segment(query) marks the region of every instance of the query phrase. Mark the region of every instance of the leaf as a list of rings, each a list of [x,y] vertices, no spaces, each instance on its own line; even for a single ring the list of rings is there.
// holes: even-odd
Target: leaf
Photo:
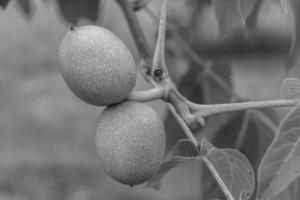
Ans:
[[[99,10],[99,3],[101,3],[101,1],[97,0],[83,0],[85,1],[79,0],[57,0],[60,9],[64,18],[69,22],[76,25],[81,18],[86,18],[94,22],[98,19],[97,18]]]
[[[300,195],[300,189],[299,191],[300,185],[300,178],[298,177],[289,185],[287,189],[284,190],[277,195],[272,198],[271,200],[294,200],[299,199]]]
[[[169,172],[172,169],[183,163],[193,160],[195,160],[195,158],[185,157],[172,157],[171,159],[163,163],[160,167],[157,173],[147,182],[146,186],[155,189],[160,189],[161,185],[161,180],[165,174]]]
[[[31,12],[31,5],[29,0],[17,0],[17,1],[25,15],[28,17],[30,16]]]
[[[293,180],[299,176],[300,172],[300,103],[287,114],[281,122],[277,133],[274,139],[268,149],[259,167],[258,174],[258,190],[257,197],[260,199],[268,200],[275,196],[288,187],[288,186]]]
[[[299,198],[292,198],[288,190],[286,190],[282,192],[272,198],[272,200],[294,200]]]
[[[206,128],[207,124],[204,128],[205,133],[203,133],[205,137],[209,137],[216,145],[222,148],[235,148],[243,153],[250,161],[252,165],[256,168],[268,146],[272,141],[277,122],[277,118],[275,114],[272,110],[268,109],[262,109],[258,110],[250,110],[242,112],[239,112],[234,115],[229,115],[231,118],[231,120],[227,121],[225,125],[215,132],[212,132]],[[227,119],[226,115],[222,115],[219,119]],[[218,121],[214,121],[215,126],[219,125]],[[260,119],[262,115],[265,119]],[[214,135],[213,139],[210,134]],[[257,146],[253,149],[253,145]],[[257,113],[259,113],[259,117]]]
[[[281,91],[285,99],[300,99],[300,80],[296,78],[286,78],[283,82],[281,87]]]
[[[227,148],[221,149],[213,147],[208,147],[210,148],[205,150],[209,153],[204,157],[204,162],[215,178],[223,191],[226,195],[227,199],[234,199],[245,200],[249,199],[254,191],[255,185],[255,179],[254,172],[250,163],[246,157],[243,154],[236,150]]]
[[[183,157],[194,157],[198,156],[200,152],[196,149],[192,141],[188,139],[181,139],[173,148],[171,151],[172,156],[174,157],[178,156]]]
[[[272,200],[294,200],[299,199],[300,195],[299,185],[300,183],[300,179],[298,178],[297,177],[288,187],[288,188],[282,191],[271,199]]]
[[[252,9],[254,8],[255,2],[254,0],[228,0],[224,1],[220,0],[213,0],[216,16],[219,25],[219,29],[220,35],[228,35],[233,32],[245,25],[245,21],[251,12]]]
[[[293,184],[290,184],[288,189],[289,195],[290,195],[292,200],[297,199],[299,199],[300,197],[300,179],[299,177],[295,179],[292,183]]]
[[[294,24],[294,30],[292,38],[291,46],[289,52],[286,62],[286,69],[287,71],[293,69],[291,68],[297,67],[300,61],[299,55],[300,51],[300,1],[298,0],[291,0],[291,7],[293,12]]]
[[[2,9],[6,8],[6,7],[10,0],[0,0],[0,7],[4,8]]]
[[[259,110],[249,110],[244,112],[230,113],[220,115],[216,115],[214,119],[210,117],[201,133],[206,137],[210,138],[213,143],[219,147],[224,148],[235,148],[243,153],[249,160],[256,173],[259,164],[267,148],[270,144],[275,134],[274,130],[277,128],[277,117],[273,110],[269,109],[261,109]],[[203,190],[202,199],[207,199],[218,198],[223,199],[225,198],[214,179],[209,175],[205,168],[201,176]]]
[[[201,152],[202,152],[207,155],[209,155],[211,153],[213,153],[211,152],[217,149],[217,148],[212,145],[206,138],[203,138],[201,142]]]

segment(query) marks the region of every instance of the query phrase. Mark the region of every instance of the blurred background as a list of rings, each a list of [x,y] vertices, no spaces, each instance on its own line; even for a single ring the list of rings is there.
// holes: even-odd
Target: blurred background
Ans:
[[[125,199],[201,199],[200,164],[190,163],[180,166],[170,172],[163,180],[162,188],[158,191],[142,186],[138,186],[132,189],[115,182],[104,173],[97,155],[94,143],[96,120],[102,109],[85,104],[72,94],[61,77],[58,59],[58,49],[60,41],[71,25],[97,24],[106,27],[116,33],[128,46],[138,61],[138,53],[122,13],[117,4],[112,0],[104,0],[99,6],[99,12],[94,16],[78,18],[72,15],[72,10],[80,10],[80,0],[74,1],[34,0],[26,1],[11,0],[5,9],[0,10],[0,200],[40,200]],[[208,59],[226,59],[226,63],[230,63],[232,71],[230,77],[234,91],[243,98],[258,100],[281,98],[280,85],[285,76],[284,65],[289,46],[290,36],[293,29],[290,13],[286,15],[276,0],[266,0],[260,9],[256,32],[260,33],[254,40],[220,39],[218,25],[213,7],[208,0],[203,3],[196,19],[192,16],[190,0],[171,0],[169,4],[169,19],[183,39],[190,43],[190,33],[193,28],[193,39],[198,41],[198,53]],[[190,67],[178,41],[170,39],[167,44],[169,54],[167,60],[173,80],[178,83]],[[143,10],[136,12],[151,47],[154,47],[157,28],[157,23],[150,14],[157,14],[160,1],[154,0],[148,5],[150,13]],[[166,115],[164,103],[158,101],[150,103],[164,119]],[[148,89],[149,85],[139,78],[136,89]],[[188,26],[191,21],[195,21],[193,27]]]

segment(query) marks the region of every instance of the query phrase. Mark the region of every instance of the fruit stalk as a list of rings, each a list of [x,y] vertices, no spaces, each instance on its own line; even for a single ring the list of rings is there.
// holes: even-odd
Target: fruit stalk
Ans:
[[[152,88],[148,90],[140,91],[132,91],[127,100],[133,101],[146,102],[155,100],[160,99],[162,99],[164,97],[166,89],[163,87],[158,86],[153,88]]]

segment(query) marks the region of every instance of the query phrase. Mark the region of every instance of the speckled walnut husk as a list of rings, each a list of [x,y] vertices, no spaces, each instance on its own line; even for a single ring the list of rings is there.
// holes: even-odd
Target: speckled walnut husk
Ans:
[[[130,185],[135,185],[143,183],[151,178],[158,169],[160,165],[165,152],[165,133],[163,123],[156,111],[146,104],[135,102],[123,102],[123,103],[107,107],[101,114],[98,121],[96,138],[97,150],[100,156],[105,171],[113,178],[119,182]]]
[[[61,67],[61,72],[66,83],[76,96],[88,103],[93,105],[102,106],[120,102],[126,98],[132,90],[136,81],[136,69],[134,60],[132,54],[122,41],[112,32],[104,28],[97,26],[88,25],[74,28],[66,34],[61,43],[59,51],[59,56]]]

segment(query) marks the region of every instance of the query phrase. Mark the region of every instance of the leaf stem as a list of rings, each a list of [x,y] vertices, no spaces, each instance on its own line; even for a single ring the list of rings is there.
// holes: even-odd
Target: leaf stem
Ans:
[[[206,117],[207,116],[214,114],[227,112],[244,110],[249,109],[257,108],[276,107],[282,107],[293,106],[298,104],[299,100],[270,100],[268,101],[261,101],[245,102],[237,103],[217,104],[205,105],[197,104],[190,102],[188,102],[189,106],[196,116]]]

